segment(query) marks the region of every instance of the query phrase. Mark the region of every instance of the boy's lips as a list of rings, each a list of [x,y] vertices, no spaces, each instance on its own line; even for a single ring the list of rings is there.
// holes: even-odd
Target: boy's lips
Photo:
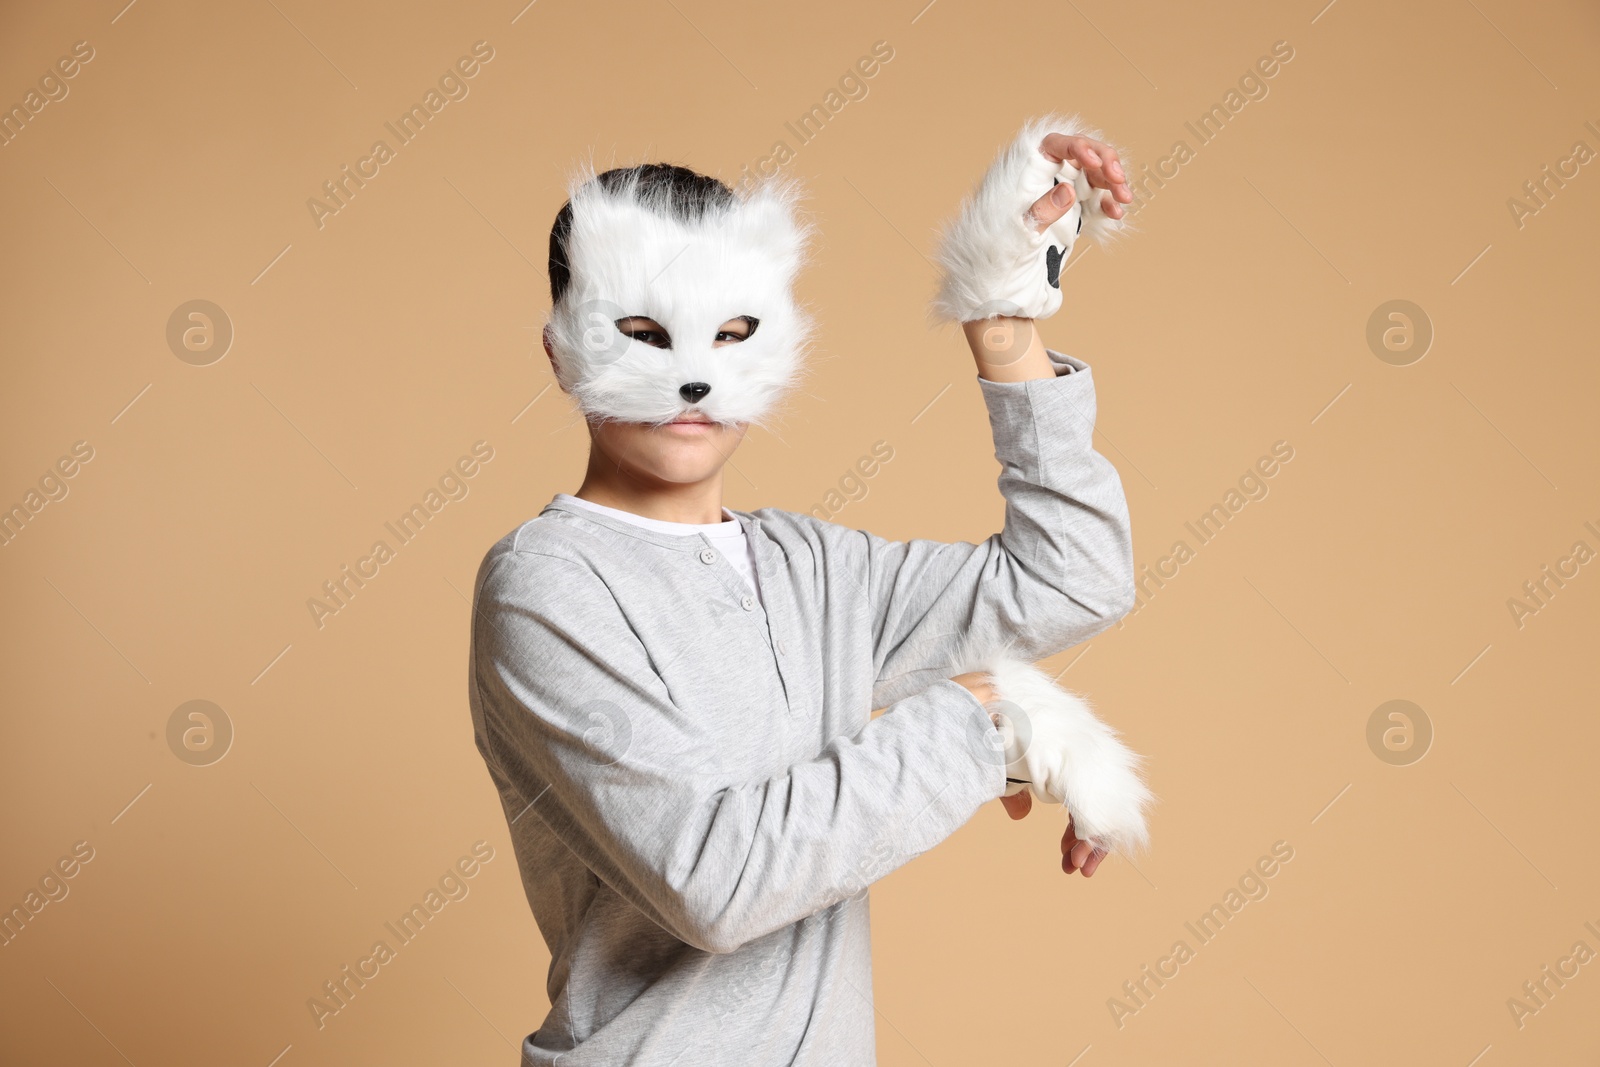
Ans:
[[[703,416],[693,415],[686,415],[664,425],[665,429],[673,433],[683,435],[692,435],[707,432],[712,425],[712,421]]]

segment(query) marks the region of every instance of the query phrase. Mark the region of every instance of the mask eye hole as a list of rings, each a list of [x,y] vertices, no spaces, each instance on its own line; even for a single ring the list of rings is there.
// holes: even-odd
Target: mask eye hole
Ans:
[[[723,324],[723,328],[719,330],[714,339],[715,345],[733,344],[748,340],[755,332],[761,321],[757,318],[747,315],[740,315]]]
[[[667,349],[671,348],[671,338],[661,325],[648,317],[632,316],[616,320],[615,326],[624,336],[658,348]]]

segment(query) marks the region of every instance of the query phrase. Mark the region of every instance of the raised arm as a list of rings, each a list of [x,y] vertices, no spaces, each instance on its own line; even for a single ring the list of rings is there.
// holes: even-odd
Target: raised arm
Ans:
[[[601,879],[675,937],[706,952],[727,952],[843,900],[944,839],[1004,789],[1004,768],[989,715],[969,691],[953,681],[939,681],[902,700],[853,736],[836,739],[817,757],[764,780],[747,781],[717,766],[716,708],[678,708],[602,581],[583,564],[552,556],[510,552],[496,560],[480,586],[474,613],[471,692],[478,745],[490,767],[526,799],[522,818],[539,818]]]
[[[1134,578],[1127,504],[1116,469],[1092,447],[1097,398],[1087,364],[1046,348],[1033,320],[1053,314],[1060,307],[1060,271],[1081,231],[1103,240],[1118,232],[1131,196],[1117,151],[1073,118],[1050,115],[1031,121],[1005,150],[941,236],[939,255],[944,274],[933,307],[936,320],[960,322],[973,354],[991,424],[1006,510],[1003,531],[980,545],[918,541],[892,543],[868,536],[869,598],[877,630],[878,702],[887,703],[941,675],[972,668],[962,654],[963,644],[989,652],[1007,644],[1019,658],[1040,659],[1093,636],[1119,619],[1134,603]]]

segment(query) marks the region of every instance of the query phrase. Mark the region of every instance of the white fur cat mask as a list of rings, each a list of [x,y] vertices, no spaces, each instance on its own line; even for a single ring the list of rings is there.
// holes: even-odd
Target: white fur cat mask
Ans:
[[[694,410],[716,423],[760,423],[797,383],[813,330],[813,319],[793,298],[792,285],[807,256],[813,227],[798,215],[799,186],[789,180],[774,180],[734,193],[731,202],[673,206],[665,187],[641,186],[636,173],[610,190],[586,170],[570,185],[571,227],[565,242],[571,284],[551,312],[548,331],[559,380],[588,417],[661,425]],[[634,316],[652,319],[663,327],[669,347],[658,347],[621,333],[615,322]],[[755,323],[746,340],[712,347],[722,325],[745,315]]]

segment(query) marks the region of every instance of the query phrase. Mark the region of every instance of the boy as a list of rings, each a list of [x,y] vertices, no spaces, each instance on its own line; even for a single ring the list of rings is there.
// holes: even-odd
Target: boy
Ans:
[[[776,181],[740,197],[716,180],[663,164],[620,169],[577,183],[551,234],[552,312],[544,343],[559,382],[586,413],[592,448],[584,481],[489,549],[476,583],[469,687],[476,739],[505,809],[530,905],[551,952],[549,1016],[523,1044],[524,1064],[864,1065],[875,1061],[867,886],[956,831],[983,802],[1003,797],[1013,819],[1027,814],[1030,794],[1014,790],[1065,772],[996,728],[997,675],[952,670],[969,650],[1007,646],[1020,660],[1042,659],[1110,627],[1134,602],[1127,504],[1115,469],[1092,448],[1095,391],[1087,364],[1045,348],[1029,321],[1059,307],[1059,268],[1080,228],[1111,232],[1132,199],[1116,151],[1073,120],[1050,115],[1027,124],[944,236],[938,316],[964,322],[1002,469],[1005,529],[983,543],[897,542],[776,508],[734,513],[721,506],[723,467],[747,430],[793,387],[812,322],[790,293],[810,232],[794,213],[794,187]],[[1069,828],[1062,841],[1064,871],[1092,875],[1104,852]]]

